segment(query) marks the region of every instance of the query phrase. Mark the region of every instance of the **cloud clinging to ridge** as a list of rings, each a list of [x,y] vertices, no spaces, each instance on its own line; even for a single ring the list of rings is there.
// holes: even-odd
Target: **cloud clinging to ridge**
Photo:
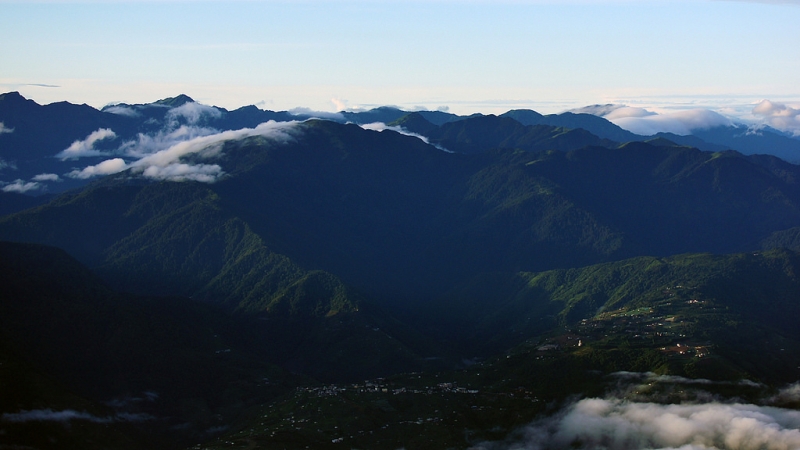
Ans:
[[[71,178],[82,179],[88,179],[97,176],[114,174],[125,170],[129,167],[122,158],[115,158],[106,160],[98,164],[86,167],[80,170],[74,170],[66,175]]]
[[[766,124],[776,129],[790,133],[796,136],[800,136],[800,108],[796,108],[785,104],[768,100],[763,100],[753,108],[752,113],[756,116],[762,118]]]
[[[198,124],[203,118],[218,118],[222,116],[222,112],[218,109],[213,107],[195,102],[187,102],[180,106],[172,108],[168,111],[166,117],[168,121],[177,121],[182,118],[191,125]]]
[[[187,156],[192,155],[201,160],[212,160],[219,157],[225,141],[236,140],[254,136],[263,136],[281,144],[294,139],[296,125],[300,122],[282,122],[268,121],[255,127],[213,133],[211,129],[202,129],[197,136],[198,128],[182,126],[175,130],[155,136],[139,135],[138,139],[124,144],[121,149],[126,157],[136,159],[129,163],[122,158],[113,158],[94,165],[72,171],[66,175],[72,178],[84,179],[121,172],[128,169],[147,178],[162,180],[181,181],[190,180],[210,183],[215,181],[225,173],[219,164],[199,163],[191,163],[181,160]]]
[[[688,135],[695,131],[720,126],[730,126],[734,123],[728,118],[716,112],[706,109],[695,109],[658,114],[643,108],[620,105],[595,105],[572,110],[572,112],[593,114],[604,118],[624,129],[640,135],[648,136],[663,132],[673,133],[679,135]]]
[[[104,108],[103,107],[103,112],[131,117],[137,117],[142,114],[135,109],[130,107],[119,105],[114,105]]]
[[[292,115],[305,118],[314,118],[334,120],[345,120],[344,115],[340,112],[336,112],[316,111],[306,107],[297,107],[287,111]]]
[[[113,139],[117,137],[116,133],[112,130],[108,128],[101,128],[91,133],[84,139],[75,141],[66,149],[58,153],[56,157],[63,160],[70,159],[75,159],[83,157],[96,156],[100,156],[106,154],[106,153],[94,148],[95,144],[99,141],[109,139]]]
[[[218,156],[225,141],[236,140],[254,136],[261,136],[272,139],[277,142],[284,143],[294,138],[293,131],[298,122],[280,122],[270,121],[258,125],[254,128],[246,128],[238,130],[231,130],[209,135],[197,137],[177,143],[167,148],[145,156],[129,165],[134,172],[141,172],[144,177],[153,179],[179,181],[189,180],[210,183],[215,181],[224,174],[221,166],[214,164],[189,164],[181,161],[182,157],[192,154],[197,156],[201,159],[212,159]]]
[[[433,144],[429,142],[428,138],[422,135],[415,133],[409,131],[401,127],[397,126],[389,126],[382,122],[375,122],[368,124],[360,125],[362,129],[381,132],[385,130],[393,131],[406,136],[415,137],[421,140],[425,143],[433,146],[440,150],[450,153],[452,152],[437,144]]]

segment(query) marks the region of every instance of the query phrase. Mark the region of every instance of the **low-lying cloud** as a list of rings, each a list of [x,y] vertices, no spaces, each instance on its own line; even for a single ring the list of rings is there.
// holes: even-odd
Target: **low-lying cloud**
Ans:
[[[474,450],[514,449],[519,450],[598,448],[613,450],[658,449],[673,449],[782,450],[800,448],[800,412],[768,406],[717,403],[672,405],[626,401],[618,399],[593,399],[580,400],[558,416],[533,423],[516,434],[516,440],[502,443],[486,443],[473,447]]]
[[[152,420],[156,417],[146,414],[118,413],[112,416],[102,417],[93,415],[84,411],[68,410],[57,411],[50,409],[41,409],[37,410],[23,410],[17,413],[4,413],[0,416],[0,420],[8,422],[21,423],[38,421],[57,422],[65,423],[77,420],[103,424],[119,422],[139,422]]]
[[[222,112],[218,109],[212,106],[205,105],[195,102],[187,102],[180,106],[172,108],[167,112],[166,117],[167,121],[176,122],[182,119],[192,125],[200,123],[202,120],[210,118],[219,118],[222,116]]]
[[[63,160],[70,159],[75,159],[83,157],[101,156],[108,153],[95,149],[95,144],[100,141],[108,139],[113,139],[117,137],[116,133],[112,130],[108,128],[102,128],[90,133],[84,140],[76,140],[66,149],[57,154],[56,157]]]
[[[174,128],[167,128],[152,134],[139,133],[135,139],[124,142],[117,152],[126,157],[138,158],[149,155],[168,148],[182,142],[204,136],[207,136],[219,133],[219,130],[211,128],[185,125],[181,125]]]
[[[114,105],[112,106],[108,106],[101,111],[113,114],[131,117],[138,117],[142,114],[134,108],[122,105]]]
[[[132,173],[140,174],[144,177],[159,180],[183,181],[190,180],[210,183],[215,181],[225,174],[222,167],[210,160],[220,157],[224,142],[255,136],[262,136],[279,143],[284,143],[294,139],[296,125],[300,122],[281,122],[269,121],[252,128],[212,133],[212,129],[186,126],[167,132],[162,132],[154,136],[139,135],[137,139],[123,144],[119,150],[125,157],[135,159],[129,163],[122,158],[115,158],[68,173],[67,177],[84,179],[117,173],[130,169]],[[191,155],[197,160],[209,160],[206,162],[188,162],[181,159]]]
[[[0,170],[8,169],[15,170],[17,169],[16,164],[7,161],[1,158],[0,159]]]
[[[174,163],[164,166],[150,166],[145,169],[142,174],[147,178],[162,180],[181,181],[189,180],[210,183],[214,182],[217,178],[223,174],[222,168],[218,165],[211,165],[201,164],[191,165],[183,163]]]
[[[181,158],[190,155],[194,155],[200,159],[212,159],[219,156],[224,142],[258,136],[269,138],[279,143],[286,143],[294,138],[293,131],[299,122],[280,122],[270,121],[260,124],[256,127],[225,131],[211,135],[198,137],[175,144],[165,149],[146,156],[130,164],[131,168],[142,173],[146,177],[165,180],[191,180],[207,182],[213,182],[223,174],[221,167],[217,165],[199,164],[189,164],[181,162]]]
[[[716,112],[706,109],[695,109],[662,113],[653,112],[643,108],[612,104],[594,105],[572,110],[570,112],[592,114],[604,118],[626,130],[641,135],[648,136],[663,132],[672,133],[680,135],[688,135],[697,130],[702,130],[720,126],[730,126],[734,123],[728,118]]]
[[[571,112],[592,114],[606,119],[626,130],[642,135],[651,135],[661,132],[668,132],[681,135],[687,135],[695,131],[720,126],[731,126],[736,124],[725,115],[706,109],[695,109],[662,113],[653,112],[643,108],[614,104],[593,105],[571,110]],[[720,110],[733,117],[740,117],[739,121],[756,129],[765,125],[790,134],[796,137],[800,137],[800,105],[789,105],[768,100],[763,100],[750,110],[750,117],[743,111],[738,111],[730,108]]]
[[[800,411],[778,407],[782,405],[796,404],[800,398],[800,383],[786,387],[770,397],[764,394],[769,389],[764,385],[747,380],[731,381],[716,381],[646,373],[618,372],[610,376],[617,384],[607,398],[588,398],[572,403],[553,416],[538,420],[514,432],[504,441],[486,442],[473,446],[472,450],[604,449],[609,450],[665,449],[696,450],[787,450],[800,448]],[[739,393],[758,393],[759,404],[748,404],[736,399],[726,400],[717,395],[698,390],[691,395],[690,401],[675,402],[665,401],[658,392],[682,392],[694,389],[709,389],[713,386],[740,386]]]
[[[30,191],[34,191],[40,189],[41,187],[40,183],[33,181],[29,182],[19,179],[14,181],[3,186],[2,189],[3,192],[26,193]]]
[[[614,110],[605,118],[622,128],[637,134],[649,136],[662,132],[666,132],[681,135],[688,135],[697,130],[702,130],[720,126],[728,126],[733,125],[732,121],[721,114],[705,109],[697,109],[659,114],[651,114],[647,111],[640,108],[633,108],[627,107]]]
[[[21,179],[17,179],[10,183],[0,182],[1,190],[4,192],[10,192],[23,194],[30,193],[34,191],[47,190],[46,182],[59,182],[63,181],[58,174],[46,173],[34,175],[30,182]]]
[[[800,403],[800,382],[798,382],[779,390],[777,394],[769,398],[767,402],[774,405],[793,404]]]
[[[650,385],[654,383],[693,385],[726,385],[745,386],[757,388],[758,387],[763,387],[762,383],[758,383],[745,379],[734,381],[717,381],[700,378],[689,378],[673,375],[661,375],[651,372],[635,372],[621,371],[610,374],[610,377],[626,383],[637,383]]]
[[[5,126],[4,122],[0,122],[0,135],[7,133],[11,133],[15,130],[13,128],[9,128]]]
[[[62,181],[59,175],[58,174],[48,173],[44,173],[36,175],[32,178],[33,181],[40,182],[45,182],[50,181],[55,182]]]
[[[97,176],[114,174],[126,170],[128,167],[127,163],[121,158],[115,158],[106,160],[96,165],[89,166],[80,170],[74,170],[65,175],[71,178],[82,179],[88,179]]]
[[[345,116],[340,112],[334,112],[316,111],[309,108],[303,107],[298,107],[292,109],[288,111],[292,115],[304,118],[316,118],[321,119],[336,120],[341,121],[346,120]]]
[[[785,104],[768,100],[762,100],[752,111],[753,115],[762,119],[765,124],[782,131],[790,133],[796,137],[800,137],[800,108],[791,107]]]

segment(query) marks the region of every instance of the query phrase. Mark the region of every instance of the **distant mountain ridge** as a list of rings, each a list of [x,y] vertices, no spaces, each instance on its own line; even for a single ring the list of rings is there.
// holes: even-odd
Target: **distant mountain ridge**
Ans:
[[[376,122],[391,123],[427,137],[447,148],[442,142],[448,139],[454,151],[482,152],[492,148],[521,148],[529,151],[575,149],[588,145],[614,146],[631,141],[644,141],[659,137],[707,151],[736,150],[746,154],[772,154],[792,162],[800,161],[800,141],[766,129],[755,131],[742,127],[722,127],[697,131],[688,137],[663,133],[653,136],[638,136],[594,115],[569,113],[542,115],[532,110],[512,110],[500,116],[528,127],[540,127],[534,131],[508,133],[514,126],[503,120],[496,120],[489,124],[483,115],[460,116],[440,111],[423,111],[409,112],[393,107],[381,107],[366,111],[344,111],[336,113],[319,113],[303,110],[275,112],[247,106],[233,110],[199,104],[185,94],[147,104],[124,104],[110,105],[98,110],[86,105],[75,105],[67,102],[39,105],[15,92],[0,94],[0,118],[5,130],[0,137],[0,189],[11,195],[57,193],[85,185],[96,173],[79,173],[83,168],[113,159],[117,166],[141,156],[141,151],[153,151],[152,146],[173,144],[196,137],[232,130],[251,128],[269,121],[283,122],[322,118],[343,123],[350,122],[363,125]],[[460,139],[453,135],[455,128],[463,128]],[[65,152],[67,148],[80,149],[78,153]]]
[[[524,126],[509,118],[485,116],[452,123],[439,142],[447,146],[470,141],[471,121],[506,123],[513,139],[508,149],[492,143],[493,151],[448,154],[412,136],[367,130],[356,125],[314,120],[295,125],[293,141],[277,144],[257,137],[227,142],[214,156],[227,175],[214,184],[146,182],[124,171],[79,192],[62,196],[44,206],[0,219],[0,238],[61,246],[125,290],[206,297],[232,308],[268,310],[273,302],[291,297],[314,315],[353,310],[358,305],[333,301],[352,287],[369,295],[384,295],[389,285],[397,298],[431,296],[459,280],[487,271],[535,271],[580,266],[639,255],[665,255],[703,251],[726,253],[758,249],[765,238],[800,224],[800,168],[775,158],[744,156],[735,152],[709,153],[685,147],[635,142],[616,148],[598,146],[546,151],[520,151],[521,142],[534,142],[530,132],[541,129],[567,137],[576,131]],[[322,302],[279,293],[288,288],[308,292],[295,283],[305,279],[326,287]],[[315,269],[335,275],[308,278],[306,274]],[[478,138],[495,139],[492,135],[478,133]]]

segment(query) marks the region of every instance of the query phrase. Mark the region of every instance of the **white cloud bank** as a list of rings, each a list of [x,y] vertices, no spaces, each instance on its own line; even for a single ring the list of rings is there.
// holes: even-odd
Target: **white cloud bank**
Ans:
[[[668,132],[680,135],[687,135],[695,131],[720,126],[731,126],[737,124],[725,115],[706,109],[695,109],[662,113],[651,112],[643,108],[614,104],[604,105],[593,105],[571,110],[571,112],[592,114],[606,119],[622,128],[637,134],[649,136],[661,132]],[[739,122],[756,128],[765,125],[790,134],[796,137],[800,137],[800,105],[789,105],[768,100],[763,100],[752,108],[749,116],[743,111],[731,109],[721,109],[723,113],[729,114]]]
[[[134,158],[139,158],[166,149],[179,143],[199,137],[212,135],[218,133],[218,130],[211,128],[186,125],[180,125],[175,128],[167,128],[150,135],[142,133],[139,133],[136,139],[123,143],[118,150],[121,155]]]
[[[0,135],[7,133],[11,133],[15,130],[13,128],[9,128],[5,126],[4,122],[0,122]]]
[[[716,112],[705,109],[696,109],[658,114],[641,108],[622,106],[605,110],[601,116],[624,129],[640,135],[648,136],[663,132],[673,133],[679,135],[688,135],[697,130],[702,130],[720,126],[730,126],[734,123],[726,117]]]
[[[87,156],[117,156],[93,165],[64,174],[69,178],[85,179],[118,173],[127,170],[144,177],[158,180],[214,182],[224,175],[222,167],[210,160],[219,157],[224,142],[254,136],[262,136],[284,143],[292,138],[292,131],[298,122],[265,122],[256,127],[221,132],[202,124],[208,120],[222,117],[223,112],[217,108],[194,102],[188,102],[182,105],[171,108],[165,113],[163,127],[159,130],[150,134],[140,133],[133,139],[124,142],[112,152],[101,152],[94,148],[95,143],[103,139],[115,138],[116,134],[111,129],[99,129],[83,140],[77,141],[56,156],[64,160]],[[118,105],[105,108],[106,112],[123,115],[140,115],[138,108]],[[191,162],[181,159],[190,155],[194,156]]]
[[[535,422],[518,433],[516,440],[503,443],[486,443],[473,447],[474,450],[521,449],[537,450],[542,449],[601,448],[609,450],[657,449],[706,450],[716,449],[737,450],[784,450],[800,448],[800,412],[781,408],[743,404],[727,404],[719,403],[668,405],[654,403],[634,402],[617,399],[594,399],[581,400],[556,417]]]
[[[190,180],[212,182],[223,174],[220,166],[216,165],[198,164],[192,165],[180,162],[182,157],[192,154],[201,159],[209,159],[218,157],[225,141],[237,140],[255,136],[260,136],[268,138],[280,143],[286,143],[294,138],[293,131],[299,122],[281,122],[269,121],[252,128],[225,131],[211,135],[198,137],[175,144],[165,149],[146,156],[132,163],[130,167],[143,173],[144,177],[172,180]]]
[[[765,124],[770,126],[776,129],[790,133],[796,137],[800,137],[800,107],[794,107],[781,103],[768,100],[764,100],[755,106],[752,112],[754,116],[761,118]]]
[[[114,158],[66,174],[72,178],[87,179],[92,177],[117,173],[130,169],[133,173],[137,173],[147,178],[160,180],[183,181],[190,180],[211,183],[223,176],[224,172],[219,164],[197,163],[189,163],[181,159],[190,155],[200,160],[212,160],[221,156],[222,149],[224,142],[255,136],[261,136],[279,143],[285,143],[293,139],[298,122],[280,122],[271,121],[260,124],[256,127],[206,134],[211,129],[182,126],[171,132],[166,132],[153,136],[140,135],[137,140],[122,145],[125,156],[137,158],[129,163],[122,158]]]
[[[99,141],[107,139],[113,139],[117,136],[115,132],[107,128],[101,128],[91,133],[84,139],[75,141],[66,149],[57,154],[56,157],[63,160],[70,159],[75,159],[83,157],[96,156],[100,156],[107,153],[95,149],[94,145]]]
[[[541,450],[594,449],[617,450],[659,449],[670,450],[787,450],[800,449],[800,411],[776,407],[782,405],[793,404],[800,399],[800,382],[779,390],[775,395],[761,400],[762,405],[744,404],[734,398],[727,402],[701,388],[715,386],[737,386],[751,393],[764,392],[768,386],[748,380],[728,381],[716,381],[650,373],[618,372],[609,375],[617,383],[609,397],[584,399],[573,403],[551,417],[540,419],[517,431],[504,442],[485,442],[474,446],[471,450]],[[664,401],[676,387],[685,399],[681,405]],[[663,392],[658,386],[669,388]]]

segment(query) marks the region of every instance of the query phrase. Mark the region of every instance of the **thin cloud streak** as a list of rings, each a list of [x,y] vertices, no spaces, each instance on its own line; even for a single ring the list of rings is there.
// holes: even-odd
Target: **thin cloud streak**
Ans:
[[[96,165],[89,166],[79,170],[74,170],[66,174],[67,177],[78,179],[87,179],[103,175],[109,175],[124,171],[128,168],[127,162],[120,158],[115,158],[106,160]]]
[[[33,181],[38,182],[53,181],[55,182],[62,181],[59,175],[58,174],[50,173],[43,173],[41,174],[35,175],[32,179]]]
[[[406,136],[415,137],[421,140],[425,143],[433,146],[440,150],[444,151],[448,153],[453,153],[453,152],[437,144],[430,143],[427,137],[409,131],[401,127],[395,126],[389,126],[384,123],[380,122],[373,123],[361,125],[362,129],[381,132],[387,130],[393,131]]]
[[[18,179],[2,187],[2,191],[5,192],[24,193],[37,190],[41,188],[40,183],[36,182],[26,182],[20,179]]]

